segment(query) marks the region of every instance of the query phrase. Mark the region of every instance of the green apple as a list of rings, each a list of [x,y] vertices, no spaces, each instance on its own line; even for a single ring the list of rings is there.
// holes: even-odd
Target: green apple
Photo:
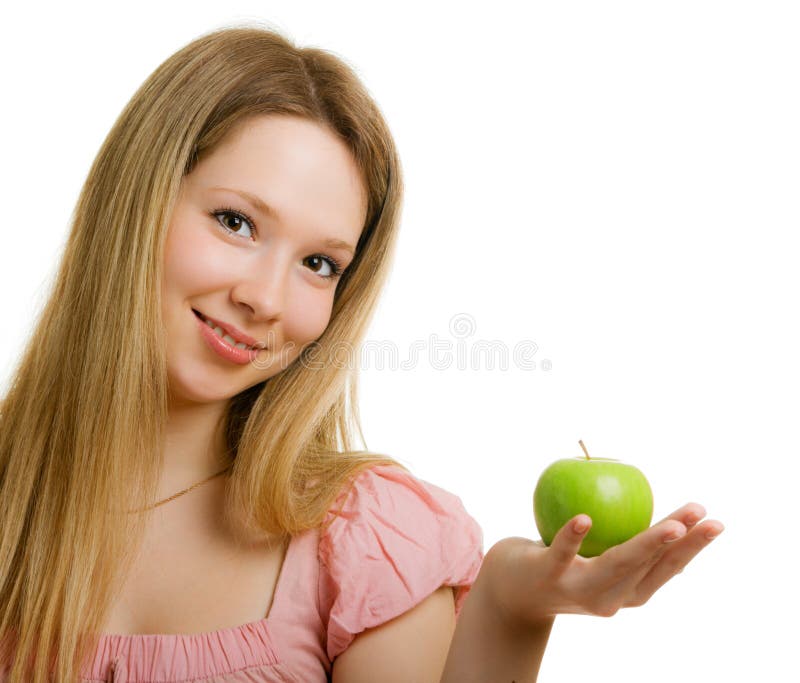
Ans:
[[[574,516],[583,513],[592,518],[592,524],[577,553],[585,558],[602,554],[606,549],[626,541],[650,526],[653,510],[653,500],[651,487],[642,472],[632,465],[608,458],[590,458],[582,441],[579,441],[586,457],[562,459],[553,463],[542,472],[535,489],[533,499],[535,521],[543,542],[549,546],[558,531]]]

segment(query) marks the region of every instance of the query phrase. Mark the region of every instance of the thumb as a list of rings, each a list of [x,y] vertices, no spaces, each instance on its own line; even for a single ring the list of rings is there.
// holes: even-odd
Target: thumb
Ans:
[[[549,547],[549,560],[551,564],[551,569],[554,575],[559,575],[567,569],[574,559],[592,523],[591,517],[583,513],[574,517],[558,531]]]

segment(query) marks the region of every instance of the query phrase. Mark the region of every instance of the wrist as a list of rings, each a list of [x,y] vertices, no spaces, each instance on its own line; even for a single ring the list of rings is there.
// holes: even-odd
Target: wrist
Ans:
[[[540,621],[522,623],[508,616],[496,596],[493,583],[500,576],[493,573],[493,560],[487,553],[480,571],[465,601],[458,620],[440,683],[484,683],[488,681],[516,681],[520,683],[535,683],[554,619],[545,617]]]
[[[521,596],[514,594],[513,583],[508,580],[509,566],[524,562],[520,555],[528,549],[529,539],[511,537],[503,539],[494,545],[485,555],[481,569],[473,587],[478,588],[479,598],[483,603],[485,609],[495,615],[498,626],[510,631],[523,633],[531,631],[551,630],[556,615],[555,611],[547,611],[546,600],[541,602],[540,609],[531,611],[530,595],[525,596],[525,610],[524,617],[519,610]]]

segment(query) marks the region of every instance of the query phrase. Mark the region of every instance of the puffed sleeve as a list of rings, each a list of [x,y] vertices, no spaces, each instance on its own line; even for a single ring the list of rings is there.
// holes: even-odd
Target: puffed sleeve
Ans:
[[[457,617],[480,568],[483,558],[483,535],[480,526],[466,511],[459,497],[437,486],[415,477],[397,466],[378,465],[359,473],[350,487],[339,496],[326,517],[319,543],[319,597],[322,620],[327,623],[327,654],[331,661],[349,646],[356,634],[386,622],[416,606],[443,585],[455,586],[455,609]]]

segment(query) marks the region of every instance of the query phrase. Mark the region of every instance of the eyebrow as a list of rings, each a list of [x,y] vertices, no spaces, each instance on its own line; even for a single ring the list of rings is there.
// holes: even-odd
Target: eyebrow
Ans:
[[[242,190],[237,190],[232,188],[218,187],[212,187],[211,190],[218,190],[231,192],[240,196],[248,201],[260,212],[276,220],[280,219],[279,218],[277,211],[257,196]],[[323,245],[333,248],[343,249],[349,252],[352,256],[355,251],[354,247],[348,243],[342,240],[334,238],[328,238],[323,241]]]

